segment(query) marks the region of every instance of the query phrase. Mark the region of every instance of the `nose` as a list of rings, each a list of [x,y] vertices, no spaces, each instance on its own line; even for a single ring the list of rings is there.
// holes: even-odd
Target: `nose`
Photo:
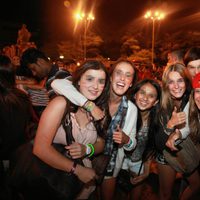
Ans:
[[[200,73],[200,67],[196,67],[195,70],[195,75],[199,73]]]
[[[93,85],[93,88],[98,89],[98,85],[99,85],[98,81],[95,81]]]
[[[143,95],[143,100],[147,101],[148,98],[146,94]]]
[[[180,85],[176,82],[173,83],[174,88],[178,88],[179,86]]]
[[[125,74],[121,73],[120,78],[121,80],[125,80]]]

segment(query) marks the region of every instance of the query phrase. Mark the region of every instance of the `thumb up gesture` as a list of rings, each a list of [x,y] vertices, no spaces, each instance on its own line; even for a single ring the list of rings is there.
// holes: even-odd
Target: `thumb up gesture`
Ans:
[[[167,124],[168,129],[169,128],[173,128],[178,125],[180,125],[186,122],[186,116],[185,112],[177,112],[177,107],[175,106],[173,111],[172,114],[171,118],[170,119]]]

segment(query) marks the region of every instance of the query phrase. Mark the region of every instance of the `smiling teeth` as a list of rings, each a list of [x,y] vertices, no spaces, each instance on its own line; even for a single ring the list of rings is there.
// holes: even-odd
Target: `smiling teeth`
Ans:
[[[117,85],[124,87],[126,85],[122,83],[117,83]]]

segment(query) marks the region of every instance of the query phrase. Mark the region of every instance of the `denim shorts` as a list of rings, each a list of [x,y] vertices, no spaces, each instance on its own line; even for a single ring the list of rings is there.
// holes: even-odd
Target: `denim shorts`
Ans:
[[[133,162],[131,159],[127,158],[125,158],[122,166],[122,169],[129,170],[135,173],[136,174],[140,173],[139,172],[139,170],[141,175],[144,171],[144,166],[142,165],[141,171],[140,169],[142,162],[142,160],[137,161]]]

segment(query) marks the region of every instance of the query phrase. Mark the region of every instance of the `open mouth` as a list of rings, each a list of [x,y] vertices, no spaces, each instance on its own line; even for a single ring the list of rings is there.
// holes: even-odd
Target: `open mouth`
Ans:
[[[125,86],[125,84],[123,83],[118,82],[116,85],[118,86],[116,87],[119,87],[124,88]]]

